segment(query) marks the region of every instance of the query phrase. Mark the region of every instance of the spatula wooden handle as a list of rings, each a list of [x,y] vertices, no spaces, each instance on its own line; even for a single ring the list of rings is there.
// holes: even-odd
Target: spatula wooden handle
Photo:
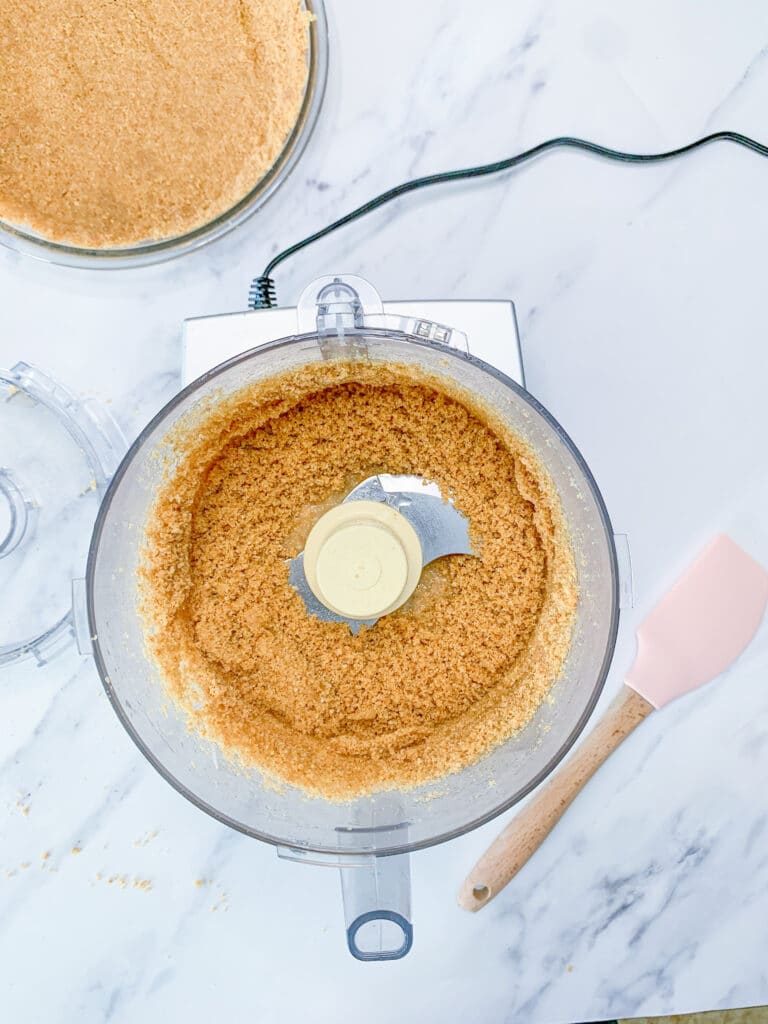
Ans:
[[[616,748],[655,707],[628,686],[624,686],[593,729],[576,751],[505,828],[479,860],[459,889],[458,902],[464,909],[475,912],[488,904],[509,882],[539,847],[592,775]]]

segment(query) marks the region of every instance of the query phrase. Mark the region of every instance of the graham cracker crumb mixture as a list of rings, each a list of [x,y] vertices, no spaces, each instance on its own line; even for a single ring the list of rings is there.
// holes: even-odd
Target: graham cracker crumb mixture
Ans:
[[[201,414],[197,423],[174,440],[175,460],[149,519],[141,578],[147,641],[173,699],[184,707],[191,727],[214,741],[241,764],[329,799],[346,799],[376,790],[413,787],[470,765],[529,721],[559,674],[570,644],[577,597],[572,550],[551,480],[526,445],[446,381],[394,364],[334,361],[261,382]],[[314,521],[355,484],[378,472],[419,475],[438,484],[470,521],[473,547],[480,557],[450,555],[427,566],[414,595],[404,607],[353,637],[347,625],[310,618],[300,597],[289,585],[287,560],[299,552]]]
[[[2,72],[0,76],[0,217],[56,241],[97,248],[117,247],[184,234],[225,212],[246,195],[272,166],[296,122],[305,91],[309,16],[297,0],[9,0],[0,5]]]

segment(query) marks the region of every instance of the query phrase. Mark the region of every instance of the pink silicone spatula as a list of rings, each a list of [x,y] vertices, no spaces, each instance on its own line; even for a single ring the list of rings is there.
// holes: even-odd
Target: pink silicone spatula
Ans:
[[[472,912],[487,905],[533,855],[592,775],[634,728],[653,711],[722,674],[750,643],[761,621],[768,599],[768,573],[726,535],[717,536],[642,623],[637,633],[638,652],[622,689],[593,729],[570,758],[499,835],[466,878],[458,894],[459,905]]]

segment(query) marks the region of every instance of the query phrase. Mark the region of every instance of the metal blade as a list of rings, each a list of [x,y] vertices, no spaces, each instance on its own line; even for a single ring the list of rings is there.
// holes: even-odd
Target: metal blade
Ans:
[[[364,480],[344,499],[344,503],[363,500],[384,502],[398,511],[410,522],[419,538],[424,566],[441,557],[453,554],[474,554],[470,541],[468,519],[448,500],[444,500],[438,486],[416,476],[381,474]],[[301,596],[309,614],[323,621],[346,622],[354,634],[358,633],[362,625],[374,625],[379,617],[368,620],[349,619],[335,613],[323,605],[313,593],[306,579],[302,553],[289,562],[289,582]]]
[[[423,561],[425,565],[438,558],[451,554],[473,554],[469,536],[469,523],[465,516],[448,500],[444,500],[438,486],[415,476],[383,474],[364,480],[344,499],[344,503],[356,500],[371,500],[382,501],[399,511],[411,524],[417,532],[422,547]]]

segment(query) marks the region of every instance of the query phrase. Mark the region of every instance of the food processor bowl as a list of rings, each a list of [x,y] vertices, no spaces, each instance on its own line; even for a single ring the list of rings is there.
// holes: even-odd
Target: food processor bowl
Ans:
[[[524,797],[553,770],[579,736],[599,696],[611,661],[618,626],[619,582],[613,533],[601,495],[585,461],[563,429],[533,397],[498,370],[467,353],[463,338],[445,326],[383,314],[380,299],[367,282],[350,277],[321,279],[306,290],[299,305],[300,334],[253,349],[211,370],[180,393],[150,422],[124,458],[101,505],[90,548],[87,573],[87,614],[96,662],[111,703],[130,735],[154,767],[186,798],[228,826],[279,847],[283,857],[341,866],[351,952],[362,960],[391,958],[405,954],[411,942],[407,860],[399,855],[446,841],[488,821]],[[401,363],[441,378],[477,398],[530,446],[551,476],[559,494],[575,554],[579,596],[571,648],[559,678],[529,724],[476,763],[457,773],[411,790],[377,793],[342,804],[312,797],[288,785],[278,786],[233,763],[212,743],[188,728],[185,714],[168,697],[157,668],[147,650],[138,609],[137,574],[142,555],[144,527],[158,493],[167,459],[174,458],[172,431],[195,424],[217,402],[268,377],[332,359]],[[390,927],[398,934],[394,946],[385,933]]]
[[[307,76],[303,101],[295,124],[271,168],[236,204],[212,220],[182,235],[159,239],[149,239],[133,245],[116,248],[85,248],[52,241],[19,225],[0,219],[0,243],[8,248],[54,264],[91,269],[119,269],[162,262],[195,250],[219,238],[244,222],[260,209],[284,182],[296,166],[308,143],[318,119],[324,95],[328,69],[328,29],[323,0],[302,0],[303,7],[313,16],[308,29]]]

